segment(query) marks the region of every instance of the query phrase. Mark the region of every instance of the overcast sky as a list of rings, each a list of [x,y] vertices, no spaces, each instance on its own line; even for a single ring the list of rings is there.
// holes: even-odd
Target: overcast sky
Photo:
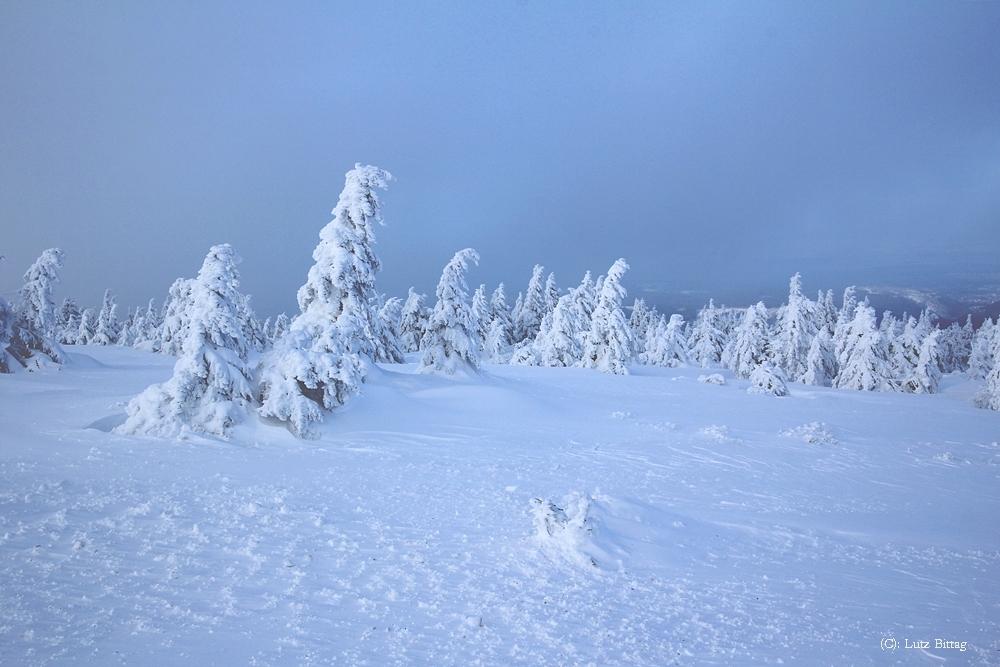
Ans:
[[[383,167],[397,178],[382,195],[387,226],[378,230],[379,290],[403,297],[410,284],[432,295],[441,269],[455,251],[471,245],[483,256],[469,283],[523,290],[535,262],[555,271],[562,287],[577,283],[586,269],[602,274],[619,256],[628,260],[630,297],[650,288],[780,296],[791,274],[801,270],[807,290],[864,282],[936,284],[972,265],[1000,270],[1000,2],[885,3],[439,2],[394,3],[0,2],[0,254],[0,294],[12,295],[28,265],[47,247],[60,246],[67,255],[60,294],[94,306],[108,287],[128,306],[164,298],[173,279],[195,275],[210,245],[229,241],[243,257],[243,287],[262,316],[297,312],[294,299],[348,171],[357,162]]]

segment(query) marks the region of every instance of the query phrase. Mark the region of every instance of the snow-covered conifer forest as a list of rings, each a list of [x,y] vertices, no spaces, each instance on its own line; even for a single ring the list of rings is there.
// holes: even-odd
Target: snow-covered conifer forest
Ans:
[[[393,179],[384,169],[358,165],[350,172],[297,294],[299,313],[261,318],[240,288],[238,238],[210,248],[196,277],[178,277],[164,297],[135,308],[118,304],[112,287],[93,307],[52,297],[67,256],[58,248],[46,249],[0,302],[0,555],[0,664],[370,664],[471,665],[864,664],[947,660],[962,664],[999,664],[1000,646],[1000,327],[990,319],[940,324],[934,312],[878,314],[853,288],[807,297],[800,274],[792,275],[785,303],[729,308],[710,302],[692,322],[628,297],[625,258],[562,284],[539,263],[521,289],[471,283],[483,249],[457,249],[432,293],[379,293],[376,238],[385,223],[379,194]],[[885,641],[931,641],[927,650],[885,652]]]

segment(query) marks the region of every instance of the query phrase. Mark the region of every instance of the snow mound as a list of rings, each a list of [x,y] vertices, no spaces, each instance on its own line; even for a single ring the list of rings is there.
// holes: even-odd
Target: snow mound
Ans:
[[[699,430],[699,434],[706,436],[720,443],[742,443],[741,439],[730,435],[730,432],[727,426],[713,425]]]
[[[788,395],[787,383],[787,378],[784,373],[779,369],[766,364],[757,367],[750,375],[750,386],[747,391],[749,394],[771,395],[780,397]]]
[[[706,384],[711,384],[723,386],[726,384],[724,377],[720,373],[716,373],[709,375],[702,375],[698,377],[698,382]]]
[[[562,560],[581,567],[597,567],[597,562],[588,552],[593,531],[593,526],[588,524],[588,511],[592,500],[587,494],[575,493],[565,497],[561,508],[551,500],[536,498],[532,499],[532,516],[535,529],[534,540],[541,551],[554,560]]]
[[[807,424],[779,432],[780,436],[799,438],[810,444],[827,444],[831,445],[839,443],[832,433],[832,427],[824,423],[818,422],[812,422]]]

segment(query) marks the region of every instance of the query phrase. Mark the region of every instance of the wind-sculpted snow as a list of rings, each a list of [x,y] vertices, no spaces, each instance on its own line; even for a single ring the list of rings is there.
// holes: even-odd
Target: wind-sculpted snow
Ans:
[[[746,394],[749,383],[725,372],[726,385],[703,385],[692,368],[635,368],[629,377],[578,369],[485,365],[476,381],[413,373],[418,362],[373,368],[362,394],[322,422],[317,440],[297,440],[285,428],[254,419],[235,426],[229,441],[188,433],[177,439],[109,434],[133,394],[170,376],[173,359],[126,348],[68,348],[72,362],[60,370],[0,377],[0,665],[118,664],[281,665],[541,665],[864,664],[940,662],[995,665],[1000,645],[1000,437],[996,412],[977,410],[967,402],[979,383],[944,375],[939,395],[855,393],[794,384],[780,401]],[[884,638],[965,641],[968,650],[887,651],[879,647]]]

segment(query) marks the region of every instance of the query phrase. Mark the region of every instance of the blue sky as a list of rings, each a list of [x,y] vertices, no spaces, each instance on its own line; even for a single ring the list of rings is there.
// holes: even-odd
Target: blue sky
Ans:
[[[57,245],[67,253],[61,293],[93,306],[110,287],[124,306],[162,299],[174,278],[194,276],[210,245],[229,241],[243,255],[243,284],[263,316],[295,311],[295,292],[305,279],[319,230],[328,222],[346,173],[356,162],[387,168],[397,178],[383,196],[387,226],[378,231],[379,290],[402,297],[410,285],[430,294],[447,259],[469,245],[483,256],[470,284],[507,282],[509,294],[523,289],[536,262],[555,272],[564,287],[625,257],[632,296],[644,288],[736,298],[781,297],[789,275],[800,270],[808,291],[860,282],[936,287],[971,267],[1000,269],[1000,3],[576,3],[564,2],[402,3],[43,3],[12,1],[0,4],[0,248],[0,293],[15,292],[25,269],[43,249]]]

